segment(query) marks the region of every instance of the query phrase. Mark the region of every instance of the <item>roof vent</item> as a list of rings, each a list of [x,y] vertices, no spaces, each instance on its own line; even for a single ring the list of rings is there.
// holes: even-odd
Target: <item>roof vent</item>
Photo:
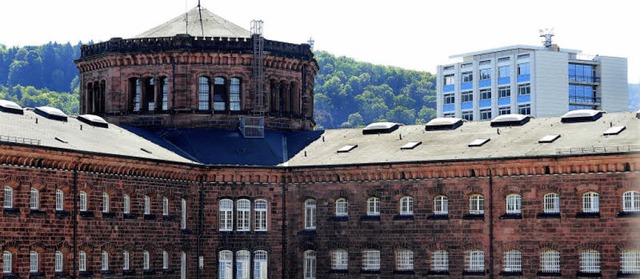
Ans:
[[[477,147],[481,146],[490,141],[490,138],[479,138],[475,140],[468,144],[469,147]]]
[[[551,135],[547,135],[538,140],[538,143],[551,143],[555,141],[556,140],[562,136],[559,134],[549,134]]]
[[[414,149],[416,147],[422,144],[422,141],[410,141],[401,147],[402,150]]]
[[[561,117],[561,123],[587,122],[592,122],[600,118],[605,111],[597,110],[584,109],[582,110],[573,110],[566,113]]]
[[[521,126],[525,124],[530,121],[530,116],[521,114],[506,114],[498,116],[491,121],[491,127],[517,126]]]
[[[398,123],[388,122],[378,122],[370,124],[363,129],[362,133],[366,135],[367,134],[380,134],[384,133],[387,134],[392,132],[398,129],[399,125]]]
[[[460,118],[435,118],[428,122],[425,126],[425,130],[429,131],[440,130],[454,130],[459,127],[463,125],[463,120]]]
[[[92,126],[106,128],[108,128],[108,122],[106,121],[102,118],[98,116],[89,114],[83,114],[85,115],[80,115],[76,118],[82,122],[83,122]]]
[[[607,129],[607,130],[602,134],[606,136],[611,135],[617,135],[626,129],[626,126],[615,126]]]
[[[24,114],[23,109],[19,105],[14,102],[6,100],[0,100],[0,111],[8,113],[19,114]]]
[[[64,121],[65,123],[67,120],[67,115],[59,109],[47,106],[40,106],[42,107],[38,107],[35,109],[35,113],[52,120]]]
[[[349,152],[359,146],[354,144],[350,144],[342,147],[336,152],[339,153],[345,153]]]

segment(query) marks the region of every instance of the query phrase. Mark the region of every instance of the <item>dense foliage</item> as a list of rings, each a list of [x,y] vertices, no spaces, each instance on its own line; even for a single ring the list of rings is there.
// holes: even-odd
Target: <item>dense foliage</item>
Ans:
[[[316,77],[315,92],[315,118],[319,128],[356,127],[379,121],[391,121],[405,124],[424,123],[436,116],[435,81],[435,76],[427,72],[422,72],[361,62],[345,57],[336,57],[326,52],[318,51],[314,53],[320,69]]]

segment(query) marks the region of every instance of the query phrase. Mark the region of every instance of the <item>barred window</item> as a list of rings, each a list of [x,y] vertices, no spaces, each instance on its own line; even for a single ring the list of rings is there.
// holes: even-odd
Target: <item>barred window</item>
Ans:
[[[588,251],[583,251],[580,256],[580,271],[584,273],[600,273],[600,254],[598,251],[594,250],[586,250]]]
[[[304,264],[303,268],[304,276],[305,279],[315,279],[316,277],[316,255],[315,251],[311,250],[308,250],[304,252]]]
[[[255,231],[267,231],[268,225],[267,227],[268,208],[268,204],[266,200],[256,200],[254,203],[255,225]]]
[[[364,250],[362,254],[362,264],[363,270],[370,271],[375,271],[380,270],[380,251],[378,250]]]
[[[448,215],[448,198],[445,196],[441,195],[434,198],[434,215]]]
[[[87,201],[87,193],[83,191],[80,191],[79,196],[79,210],[82,212],[87,211],[87,206],[88,208]]]
[[[242,199],[237,201],[236,205],[237,215],[237,230],[240,231],[249,231],[250,229],[250,214],[251,204],[249,200],[245,199]]]
[[[478,194],[474,194],[469,197],[469,213],[471,214],[480,215],[484,214],[484,197]]]
[[[169,214],[169,199],[167,197],[163,197],[162,200],[162,212],[163,216],[168,216]]]
[[[13,271],[12,266],[13,268],[12,256],[13,256],[11,252],[7,251],[4,251],[3,254],[3,273],[12,273]]]
[[[367,201],[367,215],[370,216],[380,216],[380,199],[376,197],[370,197]]]
[[[129,264],[130,260],[130,253],[126,250],[124,251],[123,252],[123,270],[129,270],[130,268]]]
[[[313,199],[307,199],[304,204],[305,206],[305,225],[304,223],[305,229],[310,229],[315,230],[316,228],[316,201]]]
[[[39,192],[37,189],[33,188],[31,188],[30,193],[30,209],[33,210],[38,210],[39,208]]]
[[[55,269],[54,267],[55,272],[63,272],[64,254],[60,251],[56,251],[55,254]]]
[[[509,250],[511,251],[507,251],[504,255],[504,271],[507,272],[520,272],[522,271],[521,264],[521,252],[517,250]]]
[[[473,272],[480,272],[484,271],[484,252],[480,250],[474,250],[472,251],[468,251],[466,254],[465,260],[466,264],[466,271]]]
[[[207,77],[199,77],[199,105],[198,109],[201,110],[210,110],[210,85],[209,78]]]
[[[57,189],[56,192],[56,211],[63,211],[64,209],[64,193],[61,189]]]
[[[339,217],[343,217],[348,216],[348,203],[347,199],[343,198],[339,198],[335,203],[335,215]]]
[[[431,270],[434,271],[439,272],[448,271],[448,252],[443,250],[438,250],[433,252],[432,251],[431,266]]]
[[[332,251],[331,264],[331,268],[334,270],[347,270],[348,268],[348,252],[343,249],[339,249],[337,250]]]
[[[129,195],[125,194],[123,197],[123,213],[126,214],[130,214],[130,199]]]
[[[228,108],[232,111],[239,111],[241,108],[241,97],[240,93],[241,91],[240,87],[241,81],[239,78],[231,78],[230,91],[230,97],[229,95],[230,101],[230,108]]]
[[[229,199],[222,199],[219,203],[219,230],[222,231],[232,231],[233,229],[233,201]]]
[[[145,195],[144,198],[144,215],[150,215],[151,213],[151,201],[149,196]]]
[[[107,213],[110,211],[110,207],[109,205],[110,201],[110,197],[108,193],[104,192],[103,193],[102,198],[103,205],[102,212]]]
[[[78,268],[79,266],[79,271],[86,271],[87,265],[87,256],[85,251],[80,251],[79,254],[79,263]]]
[[[217,276],[221,279],[233,279],[233,253],[228,250],[224,250],[219,252],[219,256],[218,260],[219,264],[219,276]]]
[[[143,270],[150,270],[150,256],[149,252],[145,250],[144,252],[143,250]]]
[[[544,195],[543,200],[543,209],[544,213],[548,213],[555,214],[560,213],[560,199],[558,194],[554,193],[549,193]]]
[[[185,252],[181,252],[180,271],[180,279],[186,279],[187,275],[186,273],[187,265],[187,259],[186,254]]]
[[[558,251],[552,250],[547,250],[543,252],[542,251],[540,261],[541,267],[541,271],[545,273],[560,273],[560,255]]]
[[[628,191],[624,193],[623,194],[622,200],[623,206],[623,212],[640,212],[640,192],[636,191]]]
[[[30,260],[29,271],[32,272],[38,272],[39,268],[39,262],[38,253],[35,251],[31,251],[30,254]]]
[[[511,194],[506,197],[506,213],[509,214],[521,214],[521,196],[517,194]]]
[[[162,251],[163,261],[162,260],[163,264],[162,267],[164,270],[168,270],[169,268],[169,255],[167,251],[165,250]]]
[[[101,270],[105,271],[109,270],[109,253],[106,251],[102,251],[101,256]]]
[[[413,270],[413,251],[406,249],[399,249],[396,253],[396,270],[401,271],[409,271]]]
[[[623,274],[640,274],[640,250],[626,250],[621,252],[620,267],[620,272]]]
[[[582,209],[584,213],[598,213],[599,211],[599,195],[595,192],[587,192],[582,195]]]
[[[4,189],[4,208],[13,208],[13,188],[9,187],[10,186],[5,186]]]
[[[181,219],[180,228],[183,230],[187,228],[187,203],[185,199],[181,199]]]
[[[413,198],[411,197],[405,196],[400,199],[400,215],[413,215]]]

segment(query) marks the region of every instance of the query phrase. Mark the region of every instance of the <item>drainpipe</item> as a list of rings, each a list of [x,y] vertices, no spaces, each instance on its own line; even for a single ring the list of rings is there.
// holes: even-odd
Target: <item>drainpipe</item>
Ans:
[[[73,220],[73,260],[73,267],[72,278],[77,278],[76,272],[78,272],[77,265],[77,233],[78,199],[78,170],[76,165],[73,170]]]
[[[490,240],[489,255],[489,278],[494,278],[494,246],[493,242],[494,238],[493,233],[493,181],[491,169],[489,169],[489,211],[489,230],[490,228],[489,235]]]
[[[196,270],[197,270],[196,274],[196,278],[201,278],[200,261],[202,250],[201,246],[202,246],[201,240],[203,229],[204,203],[204,199],[203,195],[204,175],[200,175],[199,182],[199,208],[198,215],[197,238],[197,251]]]
[[[283,175],[282,182],[282,196],[281,200],[282,206],[282,246],[282,255],[281,257],[282,269],[283,274],[282,278],[289,278],[287,270],[287,220],[286,215],[287,217],[286,202],[286,195],[287,187],[286,175],[289,171],[285,171],[285,175]]]

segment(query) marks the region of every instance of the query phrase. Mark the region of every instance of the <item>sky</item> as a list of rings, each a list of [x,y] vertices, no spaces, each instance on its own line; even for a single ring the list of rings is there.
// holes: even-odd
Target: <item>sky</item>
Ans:
[[[540,29],[554,29],[553,41],[562,48],[582,50],[582,54],[626,57],[628,61],[628,79],[630,83],[640,83],[640,9],[636,1],[620,0],[552,0],[523,1],[511,0],[441,0],[437,1],[417,0],[329,0],[317,1],[295,0],[200,0],[201,7],[249,30],[251,20],[263,20],[265,39],[303,44],[313,37],[314,49],[352,58],[358,61],[436,73],[437,65],[457,62],[448,56],[512,45],[541,45]],[[198,5],[198,0],[21,0],[0,2],[0,43],[8,47],[45,44],[49,42],[67,43],[106,41],[113,37],[130,38],[182,14]]]

